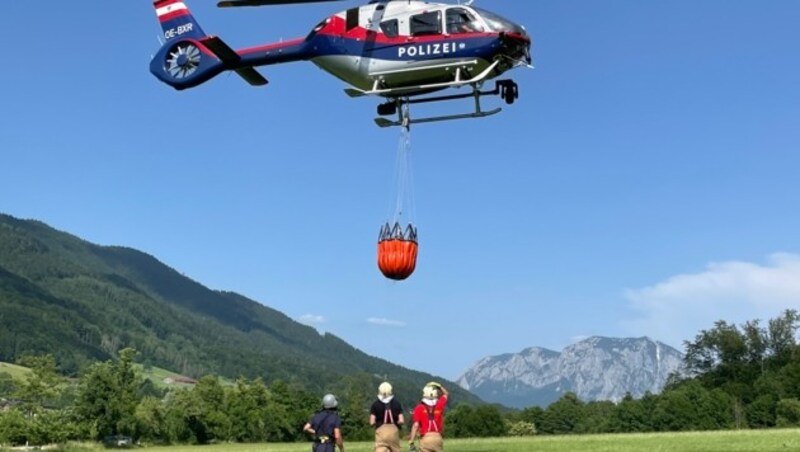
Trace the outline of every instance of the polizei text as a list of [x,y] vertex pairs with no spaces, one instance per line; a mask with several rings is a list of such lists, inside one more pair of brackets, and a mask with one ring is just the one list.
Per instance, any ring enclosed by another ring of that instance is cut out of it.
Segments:
[[412,57],[436,55],[444,55],[456,52],[465,48],[466,44],[462,43],[449,42],[445,43],[432,43],[407,46],[398,48],[398,57],[403,57],[405,56]]

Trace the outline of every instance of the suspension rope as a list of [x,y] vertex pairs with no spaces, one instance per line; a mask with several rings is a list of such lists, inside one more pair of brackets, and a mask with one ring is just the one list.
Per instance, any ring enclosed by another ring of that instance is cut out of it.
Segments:
[[401,128],[400,138],[399,138],[396,157],[394,181],[395,195],[393,206],[393,211],[388,215],[392,223],[399,223],[406,222],[412,225],[415,220],[416,212],[414,196],[414,190],[411,153],[411,133],[409,129]]

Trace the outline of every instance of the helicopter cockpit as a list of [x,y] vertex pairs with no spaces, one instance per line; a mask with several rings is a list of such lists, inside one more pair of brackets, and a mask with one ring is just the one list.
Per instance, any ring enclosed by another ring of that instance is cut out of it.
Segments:
[[473,9],[478,13],[490,28],[492,31],[499,32],[516,33],[524,36],[528,36],[526,29],[522,26],[515,23],[497,14],[480,8],[474,7]]
[[446,10],[446,32],[449,34],[472,33],[486,31],[484,26],[472,12],[464,8],[458,7],[454,7]]

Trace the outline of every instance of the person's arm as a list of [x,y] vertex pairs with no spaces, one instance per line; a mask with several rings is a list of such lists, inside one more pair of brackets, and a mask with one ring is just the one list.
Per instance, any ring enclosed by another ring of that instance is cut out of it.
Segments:
[[374,414],[370,414],[369,421],[369,425],[374,427],[376,424],[376,417]]
[[336,442],[336,444],[339,450],[339,452],[344,452],[344,448],[343,439],[340,429],[338,427],[334,429],[334,434]]
[[445,387],[440,384],[439,383],[439,388],[442,393],[443,396],[449,398],[449,394]]
[[399,426],[405,425],[404,416],[401,412],[398,417],[397,424]]
[[412,444],[415,442],[417,434],[419,430],[419,423],[415,421],[412,425],[411,431],[409,439],[409,443]]
[[315,435],[316,433],[314,429],[312,428],[311,423],[306,423],[303,428],[303,432],[308,433],[312,435]]

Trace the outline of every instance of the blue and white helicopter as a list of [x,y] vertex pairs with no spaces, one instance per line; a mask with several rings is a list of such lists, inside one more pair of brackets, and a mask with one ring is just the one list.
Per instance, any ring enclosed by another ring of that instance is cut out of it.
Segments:
[[[531,38],[524,27],[489,11],[472,6],[472,1],[462,4],[431,3],[418,0],[374,0],[365,5],[348,9],[324,19],[307,36],[287,41],[234,50],[218,37],[204,32],[183,0],[155,0],[154,5],[166,42],[153,58],[149,69],[158,79],[179,90],[195,87],[225,71],[233,71],[251,85],[260,86],[269,83],[255,68],[261,66],[298,61],[310,61],[350,85],[346,93],[353,97],[375,95],[387,100],[378,106],[379,117],[375,121],[380,127],[401,126],[408,127],[413,123],[484,117],[498,113],[502,109],[482,110],[480,100],[485,95],[497,95],[510,105],[519,97],[518,85],[511,80],[496,80],[495,90],[482,90],[485,83],[516,67],[531,67]],[[411,119],[409,111],[411,104],[447,101],[474,97],[474,111],[463,114]],[[217,5],[222,8],[304,3],[342,0],[222,0]],[[469,93],[434,96],[428,95],[436,91],[467,86],[471,89]],[[397,121],[383,118],[396,115]]]

